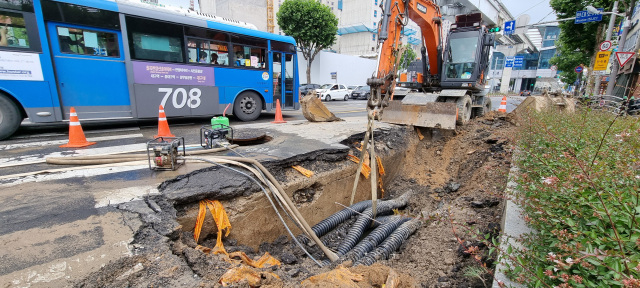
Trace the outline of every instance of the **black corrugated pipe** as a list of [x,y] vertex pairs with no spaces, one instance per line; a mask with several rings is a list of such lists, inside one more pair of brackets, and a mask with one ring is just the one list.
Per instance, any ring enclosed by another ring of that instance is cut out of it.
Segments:
[[[353,216],[357,214],[355,211],[359,213],[372,206],[372,200],[365,200],[367,201],[362,201],[349,206],[349,208],[345,208],[323,220],[311,228],[318,237],[320,237],[326,234],[335,228],[340,224],[349,219]],[[310,240],[306,235],[302,234],[298,238],[301,243],[307,244]]]
[[[373,213],[372,209],[368,207],[358,218],[349,231],[343,242],[339,246],[337,249],[338,256],[344,255],[354,247],[364,232],[370,225],[372,221]],[[406,205],[412,192],[410,191],[397,198],[386,201],[379,201],[377,209],[377,214],[388,212]]]
[[[391,215],[389,216],[382,216],[375,219],[372,224],[372,228],[376,228],[355,247],[345,256],[340,257],[334,264],[338,264],[351,259],[353,263],[354,262],[368,252],[376,247],[380,243],[400,225],[405,222],[411,219],[411,218],[405,216],[395,215]],[[366,250],[367,251],[362,252],[360,256],[354,259],[348,258],[344,258],[351,254],[355,249]],[[370,248],[358,248],[364,241],[369,242],[375,242],[370,245]],[[330,260],[326,259],[322,261],[322,266],[331,265],[332,263]],[[379,232],[381,229],[389,232],[384,235],[378,235],[384,232]],[[323,242],[326,246],[329,243],[327,243]],[[393,223],[397,222],[397,224]]]
[[361,241],[350,251],[345,255],[339,258],[338,263],[350,260],[354,263],[364,256],[367,253],[373,250],[381,243],[400,226],[404,223],[412,219],[412,218],[404,216],[388,216],[389,217],[393,217],[394,220],[382,225],[375,229]]
[[397,250],[408,237],[412,234],[422,225],[422,221],[418,219],[414,219],[403,224],[399,227],[383,242],[373,251],[367,254],[353,265],[355,266],[362,265],[369,266],[379,260],[384,259],[388,259],[389,255],[393,252]]

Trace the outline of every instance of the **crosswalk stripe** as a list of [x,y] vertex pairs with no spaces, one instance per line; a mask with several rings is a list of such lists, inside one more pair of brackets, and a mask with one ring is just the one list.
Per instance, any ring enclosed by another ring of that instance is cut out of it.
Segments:
[[[52,140],[50,141],[45,141],[31,142],[12,144],[0,145],[0,151],[5,150],[25,148],[32,147],[38,147],[54,145],[60,145],[64,144],[68,142],[68,140]],[[132,138],[143,137],[143,135],[139,133],[134,134],[106,136],[87,138],[87,141],[93,142],[113,140],[116,140]]]
[[25,183],[36,182],[40,182],[63,179],[81,177],[89,177],[115,173],[144,169],[149,167],[146,161],[138,161],[130,163],[134,165],[125,166],[121,163],[100,165],[96,168],[84,168],[72,170],[64,169],[58,169],[13,175],[10,175],[11,178],[6,178],[0,175],[0,187],[6,187],[18,185]]

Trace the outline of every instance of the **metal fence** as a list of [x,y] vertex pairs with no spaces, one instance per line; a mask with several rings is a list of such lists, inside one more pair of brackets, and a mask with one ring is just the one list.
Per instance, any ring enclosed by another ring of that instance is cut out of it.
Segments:
[[587,105],[593,109],[598,109],[610,112],[616,114],[627,114],[632,116],[636,116],[640,115],[640,101],[636,99],[634,104],[629,106],[629,102],[625,103],[624,98],[612,95],[600,95],[587,98],[578,98],[580,102]]

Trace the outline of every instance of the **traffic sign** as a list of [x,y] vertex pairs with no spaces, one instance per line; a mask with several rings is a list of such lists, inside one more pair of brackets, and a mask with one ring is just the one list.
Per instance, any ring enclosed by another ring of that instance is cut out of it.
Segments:
[[575,24],[579,24],[591,22],[597,22],[602,20],[602,12],[605,10],[602,8],[597,8],[598,11],[600,11],[600,14],[593,14],[585,10],[576,12],[576,17],[574,22]]
[[594,70],[595,71],[602,71],[606,70],[608,65],[611,53],[611,51],[602,51],[598,52],[595,59]]
[[514,67],[514,63],[515,57],[505,57],[505,68],[510,68]]
[[557,66],[555,65],[553,65],[549,68],[553,71],[557,71]]
[[616,58],[618,61],[621,67],[625,65],[632,57],[635,53],[636,52],[616,52]]
[[514,61],[513,67],[522,67],[523,65],[524,60],[524,56],[515,56]]
[[573,70],[577,73],[581,73],[583,72],[583,68],[582,66],[578,66]]
[[505,26],[504,31],[503,30],[504,35],[509,35],[513,34],[516,28],[516,21],[514,20],[510,21],[505,22]]
[[612,44],[611,41],[605,41],[600,44],[600,50],[603,51],[607,51],[611,48]]

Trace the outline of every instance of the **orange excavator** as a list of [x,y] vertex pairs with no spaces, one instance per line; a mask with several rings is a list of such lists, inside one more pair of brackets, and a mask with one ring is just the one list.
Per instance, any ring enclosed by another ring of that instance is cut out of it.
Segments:
[[[494,45],[496,28],[490,29],[483,24],[481,13],[456,16],[456,20],[448,31],[444,31],[440,8],[433,0],[385,0],[381,6],[383,10],[378,32],[378,51],[377,67],[372,78],[367,79],[367,83],[372,88],[368,105],[369,117],[390,123],[447,129],[455,129],[456,125],[462,125],[474,117],[481,116],[491,110],[491,102],[486,95],[485,85],[489,64],[490,49]],[[410,65],[419,68],[398,75],[399,62],[404,49],[400,40],[401,34],[409,19],[415,22],[421,29],[422,46],[421,53],[421,65]],[[406,87],[412,91],[401,100],[392,100],[395,86]]]

